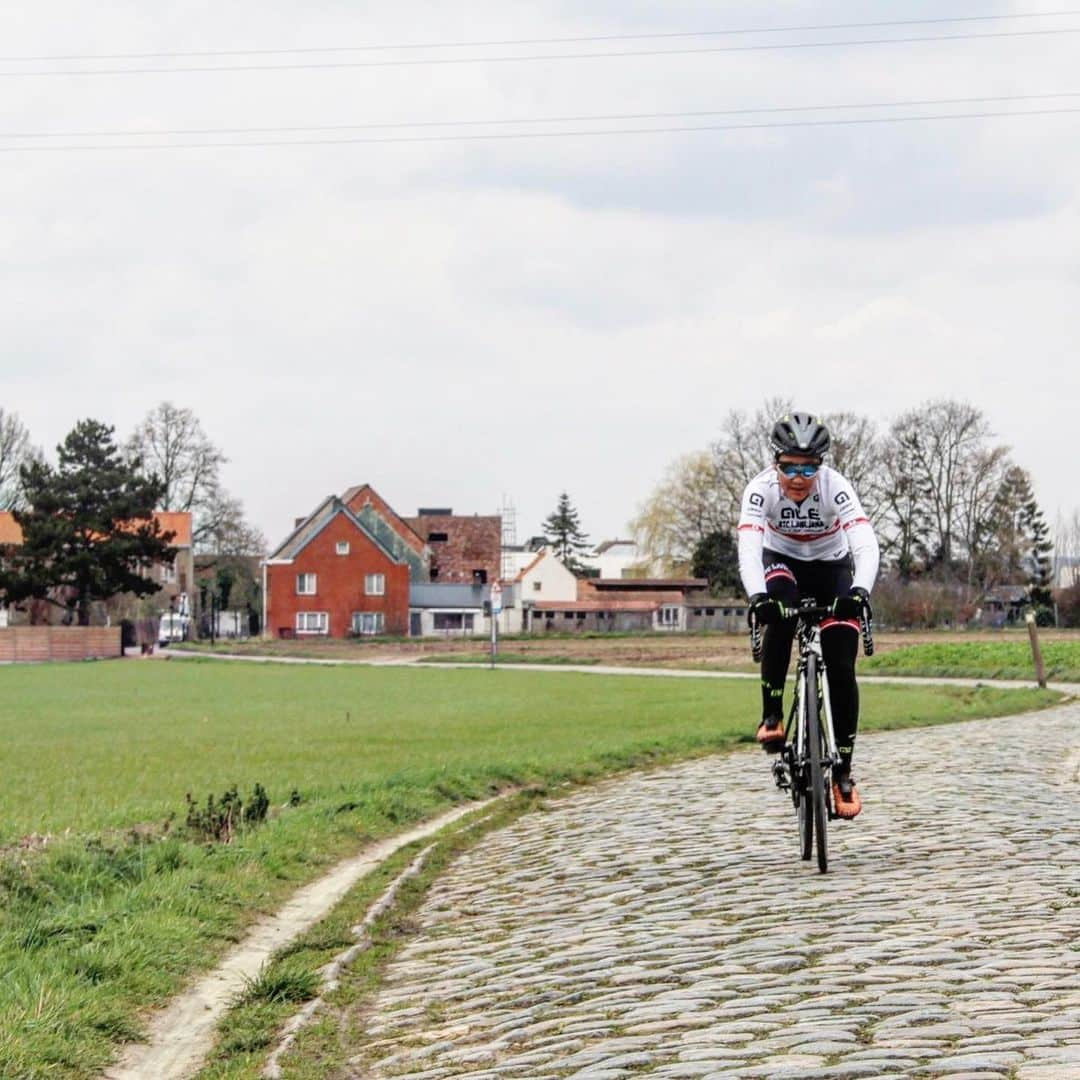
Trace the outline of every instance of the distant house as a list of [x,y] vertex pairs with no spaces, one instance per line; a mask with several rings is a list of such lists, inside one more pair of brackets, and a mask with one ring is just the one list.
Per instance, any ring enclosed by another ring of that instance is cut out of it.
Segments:
[[404,523],[425,542],[430,553],[428,581],[450,584],[486,585],[500,579],[502,552],[502,520],[500,516],[455,515],[451,508],[420,508],[416,516],[403,518]]
[[266,633],[275,637],[303,637],[389,634],[406,635],[409,629],[410,560],[399,547],[367,524],[337,496],[329,496],[294,528],[293,532],[274,550],[264,564],[264,601],[263,624]]
[[[156,563],[142,572],[160,586],[160,591],[143,600],[123,593],[95,606],[94,622],[116,621],[122,618],[135,618],[149,603],[160,613],[175,610],[186,604],[195,582],[192,524],[192,514],[187,511],[160,511],[153,514],[162,533],[174,533],[170,543],[177,553],[171,563]],[[22,531],[11,511],[0,512],[0,546],[20,547],[23,541]],[[65,618],[65,608],[50,603],[32,602],[28,607],[34,607],[41,621],[57,624]],[[28,621],[28,612],[8,612],[0,617],[12,623]]]
[[450,508],[421,509],[415,517],[401,517],[368,483],[349,488],[341,497],[329,496],[311,514],[297,520],[293,531],[265,561],[264,627],[271,636],[431,635],[491,632],[485,606],[490,600],[490,585],[500,579],[502,528],[499,516],[455,515]]
[[1001,585],[991,589],[984,595],[980,606],[981,610],[978,619],[981,623],[997,628],[1022,620],[1029,601],[1029,595],[1027,587],[1020,585]]
[[615,539],[601,542],[593,551],[581,557],[580,561],[602,579],[612,579],[647,576],[650,565],[649,561],[640,550],[634,540]]

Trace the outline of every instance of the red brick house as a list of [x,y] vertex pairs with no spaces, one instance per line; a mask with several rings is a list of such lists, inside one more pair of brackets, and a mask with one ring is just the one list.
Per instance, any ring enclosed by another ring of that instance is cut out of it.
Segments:
[[369,525],[341,499],[330,495],[311,515],[301,520],[287,539],[272,553],[264,565],[264,631],[273,637],[346,636],[353,634],[407,634],[409,622],[410,560],[391,535]]

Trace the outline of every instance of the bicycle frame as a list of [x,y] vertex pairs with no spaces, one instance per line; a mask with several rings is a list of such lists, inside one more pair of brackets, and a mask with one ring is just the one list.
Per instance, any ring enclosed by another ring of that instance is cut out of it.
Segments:
[[[815,669],[819,672],[820,687],[813,690],[818,693],[819,708],[825,753],[822,763],[823,767],[833,768],[840,764],[840,758],[835,739],[827,670],[821,650],[821,628],[819,624],[801,618],[797,634],[800,648],[795,685],[795,697],[786,732],[788,744],[794,742],[799,762],[805,762],[808,755],[806,713],[806,700],[811,690],[807,685],[808,656],[813,655],[816,659]],[[795,721],[796,737],[794,741],[790,738],[792,721]]]
[[[790,792],[798,818],[803,860],[810,859],[816,838],[819,871],[827,871],[826,822],[836,817],[832,796],[831,773],[842,763],[835,736],[828,676],[821,645],[821,621],[832,613],[832,608],[817,605],[814,598],[803,599],[796,613],[796,634],[799,649],[793,699],[785,731],[784,747],[772,765],[774,779],[779,789]],[[864,651],[868,656],[873,654],[872,620],[868,609],[864,609],[860,619]],[[752,652],[755,660],[761,660],[763,643],[761,627],[751,615],[750,626]]]

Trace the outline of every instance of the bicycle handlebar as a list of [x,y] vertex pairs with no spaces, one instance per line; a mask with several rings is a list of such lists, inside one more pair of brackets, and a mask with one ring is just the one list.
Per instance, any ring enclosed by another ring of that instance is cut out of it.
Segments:
[[[864,607],[860,615],[860,624],[864,655],[868,657],[874,655],[873,620],[868,608]],[[755,662],[761,661],[763,646],[763,630],[751,611],[749,618],[752,657]],[[794,617],[823,618],[832,614],[831,606],[805,605],[794,610]]]

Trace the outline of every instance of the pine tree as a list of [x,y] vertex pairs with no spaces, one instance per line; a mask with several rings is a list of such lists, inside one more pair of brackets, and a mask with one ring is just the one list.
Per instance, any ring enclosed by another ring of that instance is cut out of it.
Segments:
[[557,557],[575,574],[582,574],[586,569],[578,557],[588,550],[588,536],[581,529],[578,511],[573,506],[567,493],[563,492],[560,496],[556,510],[544,521],[543,528],[545,539]]
[[1048,525],[1029,485],[1027,498],[1021,507],[1020,520],[1025,538],[1025,559],[1029,572],[1030,600],[1041,623],[1052,622],[1052,612],[1053,599],[1051,591],[1053,546]]
[[80,421],[59,446],[57,468],[37,460],[22,468],[21,479],[28,508],[13,512],[23,534],[22,546],[10,551],[0,576],[0,589],[10,603],[38,597],[63,605],[82,627],[89,624],[91,602],[125,592],[145,597],[161,588],[141,572],[155,563],[171,562],[176,552],[168,545],[174,534],[162,533],[153,512],[162,488],[157,478],[141,476],[141,461],[126,459],[116,445],[113,428],[92,420]]

